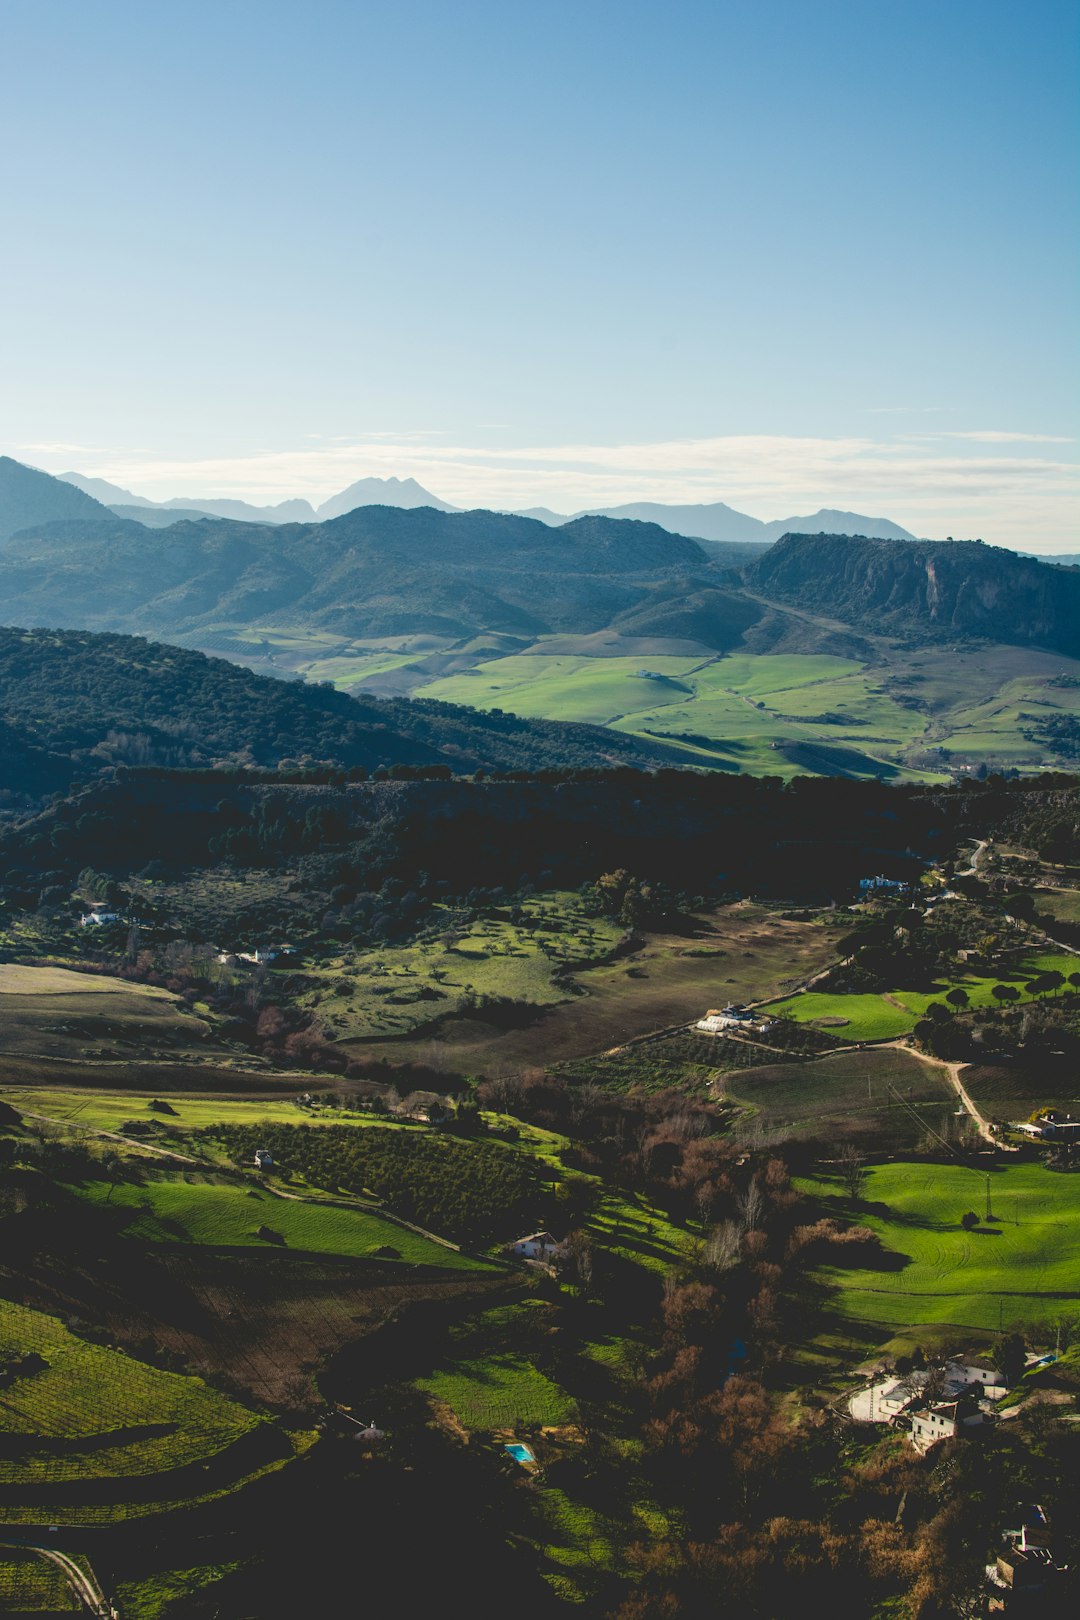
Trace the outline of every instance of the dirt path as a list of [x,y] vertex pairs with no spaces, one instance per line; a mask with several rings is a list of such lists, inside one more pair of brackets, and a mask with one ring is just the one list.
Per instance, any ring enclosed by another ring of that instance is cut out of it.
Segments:
[[955,875],[959,877],[970,877],[977,876],[979,859],[988,847],[988,840],[971,840],[975,846],[970,859],[968,867],[956,871]]
[[85,1569],[71,1557],[56,1548],[40,1545],[15,1534],[0,1541],[0,1546],[15,1547],[34,1554],[58,1567],[69,1587],[83,1608],[105,1620],[113,1620],[117,1613],[106,1597],[93,1571]]
[[999,1141],[992,1131],[989,1123],[965,1089],[960,1078],[961,1071],[970,1065],[963,1063],[951,1062],[934,1057],[922,1052],[916,1052],[909,1042],[898,1040],[882,1044],[913,1053],[919,1060],[944,1069],[960,1103],[973,1121],[981,1138],[989,1144],[1004,1151],[1015,1151]]

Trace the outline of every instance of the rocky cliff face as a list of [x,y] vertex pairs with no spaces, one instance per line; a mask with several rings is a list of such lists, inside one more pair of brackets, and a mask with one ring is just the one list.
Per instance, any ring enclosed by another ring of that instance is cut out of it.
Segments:
[[976,637],[1014,644],[1038,646],[1073,656],[1080,656],[1080,575],[979,542],[908,542],[857,537],[788,534],[742,574],[747,587],[755,593],[838,618],[864,629],[929,639],[945,636]]

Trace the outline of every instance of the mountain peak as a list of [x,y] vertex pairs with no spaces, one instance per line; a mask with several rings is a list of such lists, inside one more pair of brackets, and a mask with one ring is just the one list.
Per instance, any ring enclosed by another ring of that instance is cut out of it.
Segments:
[[0,544],[21,530],[38,524],[75,519],[99,520],[110,515],[104,506],[89,494],[66,482],[6,456],[0,456]]
[[387,478],[369,477],[358,480],[336,496],[331,497],[317,508],[317,518],[322,521],[338,517],[361,506],[377,505],[409,509],[428,507],[445,512],[457,510],[425,489],[410,477],[402,479],[392,476]]

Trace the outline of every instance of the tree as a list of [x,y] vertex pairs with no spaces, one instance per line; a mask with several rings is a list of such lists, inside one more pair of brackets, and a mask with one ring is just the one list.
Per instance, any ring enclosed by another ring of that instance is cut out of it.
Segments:
[[1001,1003],[1014,1002],[1019,999],[1020,993],[1016,986],[998,983],[991,988],[991,995]]
[[1004,1335],[998,1340],[992,1352],[992,1361],[1011,1389],[1018,1382],[1024,1371],[1026,1363],[1026,1348],[1023,1336],[1015,1331]]
[[965,1008],[970,1004],[970,997],[967,991],[961,986],[956,986],[946,992],[945,1000],[958,1010]]
[[968,1209],[961,1217],[961,1225],[965,1231],[970,1231],[980,1224],[980,1219],[978,1214]]
[[845,1144],[840,1152],[838,1161],[840,1177],[851,1201],[859,1201],[864,1193],[868,1177],[868,1169],[865,1155],[852,1144]]

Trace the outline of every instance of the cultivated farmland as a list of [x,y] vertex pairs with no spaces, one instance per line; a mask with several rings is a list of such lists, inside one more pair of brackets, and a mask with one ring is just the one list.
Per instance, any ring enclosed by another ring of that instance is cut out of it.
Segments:
[[1075,1308],[1080,1298],[1080,1178],[1025,1164],[996,1168],[988,1175],[994,1221],[965,1232],[959,1220],[964,1211],[985,1212],[987,1174],[964,1165],[897,1162],[871,1168],[863,1199],[854,1207],[836,1180],[823,1175],[798,1182],[798,1187],[826,1213],[840,1213],[870,1227],[881,1238],[882,1258],[878,1269],[821,1267],[816,1275],[829,1289],[829,1309],[837,1314],[894,1329],[938,1322],[991,1330],[1016,1321],[1041,1321]]

